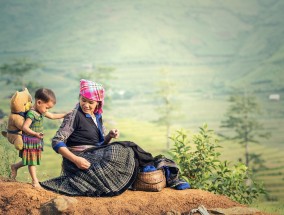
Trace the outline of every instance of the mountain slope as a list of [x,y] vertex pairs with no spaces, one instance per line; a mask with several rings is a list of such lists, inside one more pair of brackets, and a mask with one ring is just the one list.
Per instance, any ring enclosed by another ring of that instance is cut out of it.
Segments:
[[[236,89],[246,89],[253,92],[265,94],[261,96],[266,98],[269,93],[283,93],[283,89],[284,29],[284,2],[280,0],[267,1],[261,0],[253,0],[248,2],[217,0],[193,1],[183,0],[173,1],[169,0],[133,1],[129,0],[119,1],[95,1],[91,0],[77,1],[69,1],[65,0],[57,1],[15,1],[1,0],[0,17],[0,63],[5,63],[17,58],[28,58],[43,65],[42,71],[37,71],[37,83],[49,87],[59,92],[59,98],[66,102],[65,94],[74,95],[68,105],[73,104],[77,100],[75,86],[78,82],[78,72],[86,72],[86,65],[94,68],[101,65],[115,67],[114,78],[110,80],[110,84],[115,92],[122,90],[129,94],[146,96],[151,94],[155,90],[160,79],[158,71],[165,67],[170,67],[172,80],[179,85],[182,99],[190,97],[189,93],[197,93],[197,98],[212,94],[227,95]],[[34,77],[34,73],[24,78],[29,80]],[[0,87],[5,84],[0,76]]]
[[[251,1],[247,3],[241,3],[237,1],[205,1],[201,3],[196,1],[159,1],[155,0],[143,2],[129,1],[68,1],[7,1],[2,0],[1,11],[1,61],[16,57],[26,56],[48,64],[52,62],[63,63],[76,63],[80,64],[84,62],[103,63],[131,63],[140,62],[165,64],[166,63],[184,63],[190,65],[201,65],[221,64],[226,66],[228,72],[233,73],[241,63],[257,64],[281,52],[281,60],[284,56],[281,50],[283,46],[283,15],[284,3],[280,1],[272,1],[268,4],[263,1]],[[250,71],[243,70],[239,74]]]

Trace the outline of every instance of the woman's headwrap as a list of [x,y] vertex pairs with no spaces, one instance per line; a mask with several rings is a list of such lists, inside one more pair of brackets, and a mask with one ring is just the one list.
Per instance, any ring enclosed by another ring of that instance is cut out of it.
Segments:
[[89,80],[81,79],[80,82],[80,95],[88,99],[93,101],[97,101],[99,103],[97,107],[94,112],[95,113],[99,113],[100,115],[103,111],[102,109],[104,102],[105,91],[102,85],[101,84],[90,81]]

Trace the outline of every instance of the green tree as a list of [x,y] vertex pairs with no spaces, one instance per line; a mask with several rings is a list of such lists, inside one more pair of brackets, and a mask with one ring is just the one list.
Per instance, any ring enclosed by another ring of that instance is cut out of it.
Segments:
[[26,59],[18,59],[11,63],[5,63],[2,65],[0,67],[1,80],[7,81],[6,82],[6,84],[12,84],[16,86],[18,88],[26,88],[28,83],[26,83],[24,78],[27,74],[36,69],[40,68],[40,66],[38,63],[32,62]]
[[173,123],[180,115],[178,109],[179,111],[179,106],[178,106],[176,101],[175,100],[177,93],[177,88],[175,84],[170,78],[170,71],[166,69],[161,69],[163,70],[160,70],[161,81],[158,82],[158,88],[156,92],[154,97],[155,99],[155,103],[157,103],[158,104],[156,108],[158,115],[158,119],[153,122],[166,127],[166,146],[168,150],[170,147],[170,139],[169,141],[170,134],[170,130]]
[[261,113],[259,105],[256,99],[256,97],[252,96],[245,95],[239,96],[241,95],[234,95],[229,98],[230,105],[225,115],[226,119],[221,122],[221,127],[232,129],[234,132],[234,136],[221,135],[226,138],[232,140],[237,140],[241,145],[245,147],[245,163],[248,168],[254,157],[260,159],[259,156],[255,156],[254,154],[250,154],[249,147],[249,143],[259,143],[259,138],[267,138],[271,135],[267,132],[264,132],[264,128],[262,124],[258,121],[261,116]]

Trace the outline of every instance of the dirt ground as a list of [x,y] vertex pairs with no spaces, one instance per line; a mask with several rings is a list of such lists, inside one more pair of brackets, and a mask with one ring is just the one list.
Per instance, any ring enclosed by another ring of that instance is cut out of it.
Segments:
[[[89,197],[75,197],[78,201],[72,211],[66,214],[89,214],[87,215],[98,214],[102,215],[106,214],[127,214],[146,215],[165,214],[169,215],[188,214],[190,210],[197,207],[202,204],[208,209],[219,208],[238,208],[243,210],[241,211],[248,211],[247,207],[235,202],[224,196],[216,195],[206,191],[191,189],[183,190],[181,191],[170,188],[165,188],[160,192],[151,192],[133,191],[129,190],[118,196],[114,197],[103,197],[99,198]],[[60,195],[43,189],[34,189],[31,184],[0,179],[0,214],[11,215],[29,214],[34,215],[41,214],[41,207]],[[243,213],[229,213],[232,214],[266,214],[258,211],[257,212]]]

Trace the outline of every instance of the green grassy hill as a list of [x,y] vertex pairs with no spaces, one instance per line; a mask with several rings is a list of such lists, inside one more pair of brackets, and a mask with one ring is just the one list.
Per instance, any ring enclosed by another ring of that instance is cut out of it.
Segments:
[[47,68],[58,69],[65,65],[68,69],[86,63],[114,65],[126,64],[191,65],[223,65],[223,71],[230,74],[232,80],[256,69],[262,64],[273,63],[280,63],[283,58],[283,13],[284,3],[278,0],[269,2],[253,0],[249,2],[229,1],[188,1],[184,0],[174,1],[110,1],[104,2],[87,0],[79,1],[9,1],[1,0],[1,50],[0,61],[4,62],[16,57],[29,57],[44,63]]
[[[59,101],[53,111],[69,111],[77,101],[79,82],[78,73],[90,71],[95,73],[97,66],[114,67],[113,77],[109,81],[110,88],[106,92],[112,96],[111,108],[103,113],[109,129],[117,126],[122,132],[121,138],[136,142],[154,154],[165,153],[165,129],[151,122],[159,116],[156,110],[157,104],[154,93],[158,88],[158,82],[163,79],[159,71],[165,68],[170,71],[170,79],[176,84],[177,92],[174,100],[182,116],[173,123],[172,131],[181,128],[196,130],[205,122],[217,132],[221,132],[220,125],[227,107],[229,95],[238,91],[245,91],[256,96],[263,109],[260,119],[273,136],[268,140],[262,141],[260,145],[253,145],[251,150],[262,153],[268,167],[255,175],[259,180],[263,180],[269,191],[269,197],[283,203],[283,164],[282,153],[284,136],[283,131],[284,122],[283,99],[284,85],[283,66],[284,50],[284,2],[280,0],[267,1],[263,0],[239,1],[211,0],[197,1],[180,0],[118,1],[95,1],[91,0],[69,1],[0,0],[0,64],[12,62],[14,59],[25,58],[41,63],[42,67],[24,77],[25,81],[33,80],[38,84],[54,90]],[[59,158],[50,148],[48,139],[43,164],[39,169],[41,179],[56,176],[60,171]],[[2,74],[0,80],[0,109],[9,112],[9,101],[8,96],[16,90],[17,86],[6,85]],[[234,161],[243,155],[242,149],[236,144],[224,143],[223,158]],[[268,96],[275,93],[282,97],[278,102],[269,101]],[[20,180],[27,180],[28,175],[27,171],[21,173]],[[47,131],[47,139],[53,136],[55,130]]]
[[[18,58],[27,58],[42,64],[43,68],[37,71],[39,84],[45,85],[57,90],[60,97],[66,103],[65,96],[59,94],[74,93],[76,74],[86,70],[85,66],[90,64],[94,67],[103,65],[114,67],[116,79],[110,81],[115,91],[122,88],[122,83],[127,82],[123,87],[128,88],[137,93],[142,89],[152,89],[157,79],[156,73],[163,67],[171,67],[175,80],[178,76],[182,90],[186,84],[188,92],[198,91],[221,94],[232,92],[232,87],[239,88],[246,88],[254,92],[283,93],[283,84],[284,78],[282,74],[284,41],[283,36],[284,29],[282,12],[284,8],[284,1],[277,0],[268,2],[257,0],[247,2],[231,1],[188,1],[184,0],[174,1],[109,1],[105,2],[88,0],[80,1],[12,1],[2,0],[0,11],[1,25],[0,40],[0,63],[5,63]],[[129,84],[133,77],[136,85]],[[195,82],[191,79],[196,77]],[[35,77],[32,75],[26,78]]]

